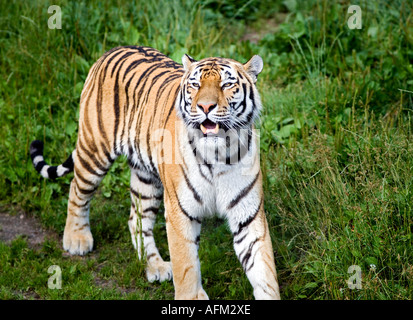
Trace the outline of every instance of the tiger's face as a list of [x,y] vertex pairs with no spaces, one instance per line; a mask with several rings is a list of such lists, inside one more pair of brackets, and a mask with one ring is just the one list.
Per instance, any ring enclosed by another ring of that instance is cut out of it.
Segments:
[[188,128],[200,131],[200,139],[217,138],[228,135],[228,131],[237,131],[250,128],[261,110],[261,101],[255,85],[258,74],[262,71],[263,63],[261,57],[254,55],[247,63],[243,64],[231,59],[215,58],[206,58],[197,62],[185,54],[182,59],[185,72],[181,85],[181,91],[177,101],[178,112],[186,124]]

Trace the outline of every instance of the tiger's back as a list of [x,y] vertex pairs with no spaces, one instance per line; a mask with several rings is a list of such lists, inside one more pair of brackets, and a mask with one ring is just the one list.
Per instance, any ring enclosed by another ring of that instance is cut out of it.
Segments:
[[79,150],[85,150],[94,145],[99,152],[99,160],[103,161],[107,158],[113,160],[120,154],[126,155],[131,163],[142,165],[157,172],[157,167],[152,156],[151,146],[148,140],[154,130],[164,128],[169,121],[173,122],[175,115],[174,105],[182,76],[184,72],[183,67],[156,50],[148,47],[118,47],[109,51],[96,62],[90,71],[81,95],[78,144]]
[[[39,141],[32,142],[31,153],[34,166],[45,178],[56,178],[74,170],[74,177],[71,183],[66,224],[63,239],[63,248],[73,254],[85,254],[93,249],[93,239],[89,223],[90,200],[113,162],[120,154],[127,157],[131,171],[130,193],[131,197],[130,217],[128,223],[133,244],[140,257],[147,259],[147,277],[150,282],[174,279],[175,297],[179,299],[204,299],[208,297],[202,287],[198,254],[201,224],[203,217],[216,213],[227,219],[229,227],[234,237],[234,249],[254,289],[256,299],[280,299],[271,241],[263,204],[262,179],[259,158],[259,143],[253,127],[254,120],[258,117],[261,103],[255,83],[262,68],[262,59],[254,55],[245,65],[231,59],[209,58],[197,61],[184,54],[182,66],[155,49],[131,46],[114,48],[103,55],[91,68],[81,95],[78,138],[75,151],[61,166],[50,166],[43,160],[43,144]],[[165,205],[165,217],[171,262],[164,261],[158,252],[153,235],[153,228],[162,199]]]

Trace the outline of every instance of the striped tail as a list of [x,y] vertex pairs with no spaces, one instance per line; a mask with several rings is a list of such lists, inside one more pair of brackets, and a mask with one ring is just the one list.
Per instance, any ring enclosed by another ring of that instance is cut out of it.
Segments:
[[33,164],[35,168],[44,178],[53,179],[66,175],[74,170],[74,158],[76,150],[74,150],[64,163],[60,165],[56,166],[50,166],[44,161],[43,152],[44,145],[42,141],[36,140],[31,143],[30,148],[30,153]]

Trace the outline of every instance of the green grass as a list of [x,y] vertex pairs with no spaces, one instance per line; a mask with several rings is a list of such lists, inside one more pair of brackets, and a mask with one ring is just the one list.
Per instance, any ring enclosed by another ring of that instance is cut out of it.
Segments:
[[[363,23],[362,30],[350,30],[347,25],[349,3],[317,0],[307,1],[193,1],[143,1],[128,3],[110,0],[82,2],[57,1],[62,10],[62,30],[48,30],[48,1],[0,1],[0,203],[4,210],[22,210],[39,218],[43,226],[63,236],[70,176],[54,181],[43,180],[33,169],[28,152],[32,139],[44,139],[46,160],[55,164],[61,163],[75,147],[79,97],[89,68],[104,52],[117,45],[147,45],[158,49],[178,61],[185,52],[198,59],[209,56],[224,56],[246,62],[254,53],[262,56],[265,67],[257,82],[265,106],[260,123],[261,159],[264,175],[265,207],[270,225],[282,299],[413,299],[412,213],[413,169],[412,123],[413,97],[413,12],[410,1],[360,1]],[[128,167],[124,159],[119,159],[105,178],[91,206],[91,223],[96,249],[86,257],[70,257],[62,252],[61,241],[47,240],[40,249],[29,248],[25,238],[18,238],[9,245],[0,243],[0,299],[173,299],[173,283],[147,283],[143,265],[138,261],[131,242],[127,222],[130,204]],[[200,255],[204,288],[213,299],[252,299],[252,290],[233,251],[231,235],[224,221],[215,218],[206,221],[201,234]],[[62,268],[62,290],[52,290],[47,287],[48,267],[57,264]],[[155,234],[162,256],[168,258],[164,217],[160,215]],[[362,272],[362,289],[349,289],[347,282],[351,275],[347,271],[351,265],[358,265]],[[249,42],[244,36],[252,30],[265,30],[257,44]]]

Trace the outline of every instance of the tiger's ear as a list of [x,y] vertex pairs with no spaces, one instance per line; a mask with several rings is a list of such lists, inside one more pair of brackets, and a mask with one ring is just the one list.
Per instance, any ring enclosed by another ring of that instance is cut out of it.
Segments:
[[197,61],[193,59],[193,58],[186,54],[184,54],[182,58],[182,60],[183,66],[185,71],[188,71],[191,64]]
[[263,67],[263,61],[261,57],[257,55],[254,55],[250,60],[243,65],[246,72],[253,78],[254,84],[257,80],[257,77],[260,72],[262,71]]

